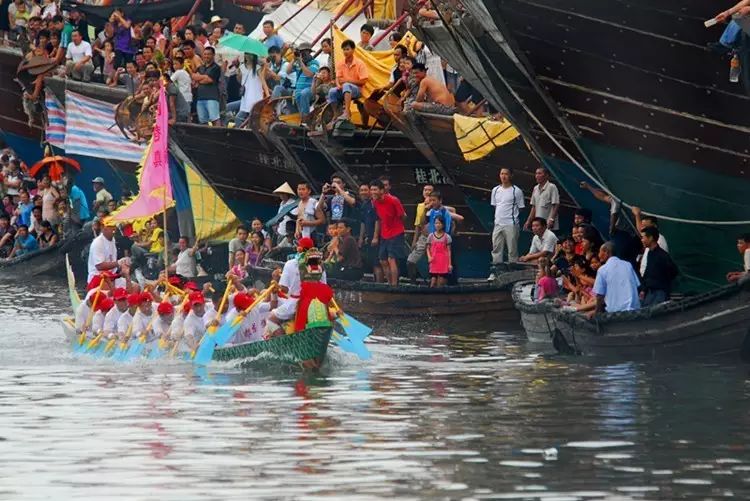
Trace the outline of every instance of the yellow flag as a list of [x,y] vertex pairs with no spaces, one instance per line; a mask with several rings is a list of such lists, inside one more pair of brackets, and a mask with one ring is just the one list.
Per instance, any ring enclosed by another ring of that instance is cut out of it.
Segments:
[[454,133],[465,160],[471,161],[480,159],[488,155],[496,149],[516,139],[520,134],[507,120],[495,121],[485,118],[468,117],[454,113]]
[[217,194],[207,181],[189,165],[185,164],[185,170],[195,227],[196,239],[203,241],[227,241],[235,236],[236,229],[240,222],[238,218]]
[[[392,50],[384,51],[366,51],[357,46],[355,53],[355,57],[361,60],[367,68],[369,79],[362,92],[364,98],[368,98],[375,89],[385,87],[388,83],[390,78],[390,74],[395,65]],[[343,52],[341,48],[341,44],[348,39],[347,35],[335,26],[333,30],[334,46],[334,59],[337,64],[344,59]]]

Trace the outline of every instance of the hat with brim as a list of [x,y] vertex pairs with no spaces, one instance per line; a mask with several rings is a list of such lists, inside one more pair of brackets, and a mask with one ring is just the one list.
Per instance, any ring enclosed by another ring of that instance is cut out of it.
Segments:
[[45,56],[33,56],[28,60],[23,62],[19,65],[18,70],[20,72],[26,70],[30,75],[34,76],[42,74],[56,68],[58,66],[56,62]]
[[217,15],[213,15],[208,23],[212,25],[216,23],[221,23],[222,27],[227,25],[229,23],[229,19],[227,18],[223,18]]
[[104,184],[105,182],[103,178],[101,177],[97,177],[92,180],[92,183]]
[[285,182],[275,190],[272,192],[275,194],[287,194],[292,196],[296,195],[296,194],[288,182]]
[[302,44],[301,42],[297,48],[297,50],[301,51],[305,51],[306,50],[312,51],[312,46],[311,44],[307,42],[303,42]]

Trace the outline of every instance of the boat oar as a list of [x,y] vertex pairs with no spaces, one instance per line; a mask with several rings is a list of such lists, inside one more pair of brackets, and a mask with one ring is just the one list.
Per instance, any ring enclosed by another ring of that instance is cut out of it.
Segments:
[[333,342],[343,350],[354,354],[363,360],[367,360],[371,358],[371,354],[364,343],[365,338],[372,332],[371,328],[344,312],[333,298],[332,303],[337,313],[337,323],[344,331],[344,336],[335,331],[333,337]]
[[[194,363],[204,365],[211,360],[216,345],[215,340],[215,334],[218,328],[218,325],[211,325],[204,334],[196,350],[191,353]],[[230,293],[230,292],[233,287],[232,282],[229,282],[226,288],[217,312],[217,317],[220,317]]]
[[131,360],[140,356],[144,350],[148,333],[151,329],[154,319],[153,315],[146,327],[130,344],[130,346],[127,351],[122,357],[123,361]]
[[194,363],[204,365],[210,361],[213,355],[216,346],[222,346],[228,342],[237,332],[246,316],[256,307],[266,299],[277,288],[277,283],[273,281],[266,290],[261,293],[249,307],[238,314],[231,322],[227,322],[212,333],[206,343],[202,343],[209,335],[204,335],[201,345],[193,358]]
[[132,319],[130,324],[123,339],[118,344],[116,336],[106,345],[103,355],[106,356],[112,354],[111,358],[116,360],[120,359],[127,348],[130,337],[131,337],[133,326]]
[[[159,359],[168,353],[169,345],[169,336],[171,332],[172,325],[170,325],[162,336],[161,335],[147,357],[151,360]],[[185,298],[176,311],[180,314],[185,305],[188,301],[188,297],[186,295]],[[175,350],[178,343],[178,341],[175,341]]]

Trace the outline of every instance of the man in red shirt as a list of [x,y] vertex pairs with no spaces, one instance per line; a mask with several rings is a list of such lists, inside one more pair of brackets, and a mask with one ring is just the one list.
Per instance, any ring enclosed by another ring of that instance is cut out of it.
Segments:
[[393,286],[398,286],[399,270],[398,260],[406,258],[405,232],[404,221],[406,214],[403,206],[398,198],[385,192],[383,182],[379,180],[373,180],[370,184],[370,190],[373,204],[379,220],[379,234],[374,234],[373,243],[379,241],[379,259],[388,283]]

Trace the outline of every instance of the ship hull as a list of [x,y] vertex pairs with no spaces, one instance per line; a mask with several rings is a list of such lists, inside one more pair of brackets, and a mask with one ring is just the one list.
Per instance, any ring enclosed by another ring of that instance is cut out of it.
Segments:
[[717,40],[721,30],[709,32],[701,23],[716,14],[716,7],[706,2],[666,2],[657,7],[651,2],[637,0],[625,8],[620,2],[587,2],[579,0],[464,0],[467,16],[450,29],[462,33],[469,56],[459,59],[457,45],[437,27],[424,28],[433,38],[438,51],[475,84],[492,104],[504,111],[568,192],[582,205],[596,209],[603,225],[607,209],[576,186],[582,180],[596,179],[624,202],[661,216],[659,224],[681,269],[686,290],[706,288],[722,282],[725,272],[740,266],[734,243],[737,234],[748,230],[748,226],[713,223],[749,220],[750,210],[747,135],[750,130],[750,100],[740,86],[727,82],[728,60],[706,49],[706,43]]

